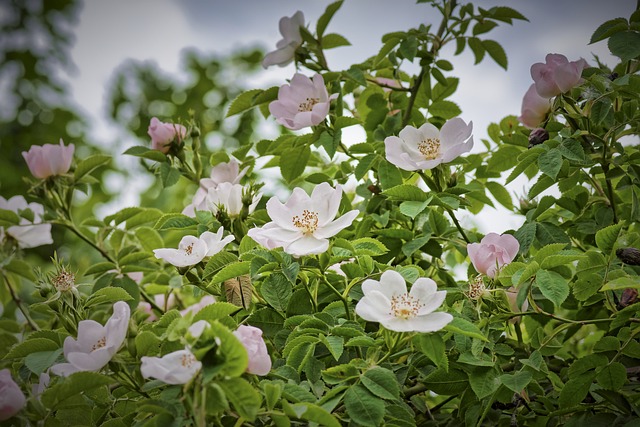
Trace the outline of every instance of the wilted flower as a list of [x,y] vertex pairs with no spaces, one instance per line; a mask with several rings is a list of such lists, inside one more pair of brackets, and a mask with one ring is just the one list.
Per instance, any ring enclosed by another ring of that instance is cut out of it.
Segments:
[[283,204],[274,196],[266,204],[267,213],[272,220],[261,228],[255,228],[248,231],[248,235],[257,242],[270,249],[282,246],[285,252],[297,257],[307,255],[323,253],[328,249],[329,243],[328,239],[350,225],[358,214],[358,210],[352,210],[335,220],[341,200],[342,190],[338,185],[334,190],[328,183],[324,182],[316,186],[310,196],[299,187],[295,188],[287,202]]
[[246,173],[249,167],[245,167],[241,172],[239,169],[239,164],[236,159],[232,159],[226,163],[221,163],[212,168],[209,178],[204,178],[200,180],[198,189],[192,199],[192,203],[185,207],[182,213],[191,217],[195,217],[195,210],[206,210],[208,209],[206,200],[209,188],[215,188],[222,183],[238,184],[240,180]]
[[184,126],[178,124],[168,123],[163,123],[155,117],[153,117],[148,128],[148,134],[152,139],[152,149],[160,151],[166,154],[170,149],[171,143],[177,138],[180,140],[185,139],[187,130]]
[[296,73],[291,80],[291,84],[286,84],[281,86],[278,93],[278,100],[274,101],[269,104],[269,110],[276,119],[277,122],[290,129],[297,130],[322,123],[329,111],[330,101],[338,95],[334,94],[329,97],[323,78],[320,74],[316,74],[312,80],[300,73]]
[[283,38],[276,44],[277,49],[265,55],[262,64],[265,69],[272,65],[284,66],[293,61],[296,49],[302,44],[302,39],[299,28],[304,26],[304,16],[301,11],[297,11],[292,17],[282,17],[279,22],[279,29]]
[[[243,206],[243,196],[251,191],[249,187],[238,184],[233,184],[228,182],[224,182],[214,187],[209,187],[205,202],[207,207],[215,215],[222,209],[230,217],[235,217],[241,214]],[[262,193],[257,193],[251,198],[251,203],[248,207],[248,214],[252,214],[262,197]]]
[[184,384],[190,381],[198,372],[202,368],[202,363],[198,361],[191,351],[184,349],[167,354],[162,357],[141,357],[141,373],[144,378],[156,378],[168,384]]
[[500,268],[512,262],[517,255],[520,247],[518,241],[514,236],[507,234],[499,235],[495,233],[489,233],[478,243],[472,243],[467,245],[467,250],[472,263],[476,270],[480,273],[486,274],[489,278],[494,278],[498,272]]
[[549,99],[541,97],[537,92],[533,83],[526,92],[522,102],[521,115],[517,118],[521,123],[530,128],[534,128],[541,124],[545,120],[547,115],[551,108],[551,103]]
[[67,376],[80,371],[98,371],[109,362],[124,342],[128,328],[130,316],[130,309],[127,303],[120,301],[113,304],[113,314],[104,326],[93,320],[83,320],[78,323],[78,338],[66,337],[63,347],[65,359],[70,363],[57,364],[51,367],[51,372],[57,375]]
[[26,399],[20,388],[15,382],[12,377],[9,369],[2,369],[0,372],[0,421],[4,421],[9,419],[16,415],[26,404]]
[[44,214],[44,208],[41,204],[33,203],[27,203],[23,196],[15,196],[7,200],[0,196],[0,209],[4,209],[19,213],[28,209],[33,213],[33,223],[25,218],[20,217],[20,225],[7,227],[5,233],[15,239],[21,248],[30,248],[53,243],[51,232],[51,224],[42,224],[42,217]]
[[59,145],[47,144],[40,146],[32,145],[28,152],[21,152],[24,158],[32,175],[37,178],[44,179],[51,176],[64,174],[69,171],[73,157],[75,147],[73,143],[65,147],[61,138]]
[[536,63],[531,66],[530,72],[535,84],[536,90],[539,95],[544,98],[550,98],[559,94],[566,92],[582,82],[581,76],[582,70],[588,66],[587,62],[583,59],[576,61],[569,62],[565,56],[560,54],[548,54],[545,59],[546,63]]
[[241,325],[233,333],[243,345],[247,351],[248,355],[248,363],[247,372],[257,375],[267,375],[271,369],[272,364],[271,359],[268,353],[266,345],[262,337],[262,330],[253,326]]
[[400,332],[432,332],[442,329],[453,320],[453,316],[445,312],[433,312],[442,305],[446,296],[446,291],[437,291],[436,283],[428,278],[420,278],[416,280],[408,293],[404,277],[394,270],[388,270],[382,273],[379,281],[368,279],[363,282],[362,289],[364,296],[356,305],[355,312],[366,321],[377,322],[389,330]]
[[157,259],[162,259],[177,267],[185,267],[194,265],[202,261],[205,257],[212,256],[221,251],[229,243],[235,239],[232,235],[223,238],[224,229],[220,226],[217,233],[207,232],[202,233],[200,238],[191,235],[185,236],[180,241],[178,249],[168,248],[155,249],[153,251]]
[[385,139],[385,147],[386,157],[388,161],[402,169],[410,171],[431,169],[443,163],[448,163],[464,152],[469,152],[473,148],[472,121],[467,125],[461,118],[452,118],[445,123],[440,131],[432,124],[427,122],[418,129],[409,125],[399,132],[399,137],[390,136]]

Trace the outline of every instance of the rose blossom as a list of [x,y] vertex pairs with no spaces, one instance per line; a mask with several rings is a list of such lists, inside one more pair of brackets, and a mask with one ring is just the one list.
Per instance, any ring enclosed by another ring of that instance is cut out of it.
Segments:
[[199,187],[192,199],[192,203],[186,206],[182,213],[191,217],[195,217],[195,210],[208,210],[206,200],[209,188],[216,188],[222,183],[227,182],[233,184],[239,184],[241,178],[246,174],[248,167],[245,167],[241,172],[239,169],[239,164],[237,160],[232,158],[228,163],[221,163],[212,168],[209,178],[204,178],[199,181]]
[[385,151],[387,160],[402,169],[411,171],[432,169],[440,164],[450,162],[464,152],[469,152],[473,148],[472,121],[467,125],[461,118],[452,118],[445,123],[440,131],[432,124],[427,122],[417,129],[411,126],[407,126],[401,130],[398,137],[390,136],[385,139]]
[[161,357],[147,357],[145,356],[141,358],[141,373],[144,378],[155,378],[172,385],[185,384],[191,380],[198,372],[202,368],[202,363],[198,361],[190,350],[186,349],[172,352]]
[[546,63],[536,63],[532,65],[530,70],[531,76],[534,80],[537,93],[544,98],[549,98],[566,92],[582,82],[581,76],[582,70],[588,66],[587,62],[583,59],[576,61],[569,62],[565,56],[560,54],[548,54],[545,59]]
[[221,251],[229,243],[234,240],[234,236],[230,235],[223,238],[224,227],[219,227],[217,233],[207,232],[202,233],[200,238],[191,235],[185,236],[182,238],[177,249],[169,248],[162,248],[153,250],[155,257],[164,260],[177,267],[185,267],[197,264],[206,257],[215,255]]
[[301,11],[297,11],[292,17],[282,17],[279,22],[279,29],[283,38],[276,43],[277,49],[265,55],[262,64],[265,69],[272,65],[285,66],[293,61],[296,49],[302,44],[302,39],[299,28],[304,26],[304,16]]
[[4,421],[9,419],[16,415],[26,404],[26,399],[20,388],[15,382],[12,377],[9,369],[2,369],[0,372],[0,421]]
[[93,320],[83,320],[79,322],[77,339],[70,337],[66,338],[63,346],[65,359],[70,363],[57,364],[51,367],[51,372],[57,375],[67,376],[80,371],[98,371],[108,363],[123,344],[127,333],[130,316],[130,308],[126,302],[120,301],[113,304],[113,314],[104,326]]
[[298,257],[303,255],[318,254],[325,252],[329,245],[328,239],[350,225],[358,214],[358,210],[352,210],[334,220],[337,215],[342,195],[342,188],[338,185],[334,190],[328,183],[324,182],[315,187],[310,197],[299,187],[295,188],[287,202],[283,204],[274,196],[268,201],[266,206],[267,212],[272,221],[259,228],[250,229],[247,234],[257,242],[270,249],[282,246],[285,252]]
[[169,151],[171,143],[177,138],[180,140],[185,139],[187,130],[184,126],[178,124],[168,123],[163,123],[155,117],[153,117],[148,128],[148,134],[152,139],[152,149],[160,151],[165,154]]
[[536,90],[535,84],[532,84],[524,95],[521,110],[521,114],[517,119],[528,128],[535,128],[543,122],[551,108],[551,103],[549,99],[541,97]]
[[40,146],[32,145],[28,152],[21,152],[24,158],[32,175],[37,178],[44,179],[56,175],[62,175],[69,171],[73,157],[75,147],[73,143],[65,147],[61,138],[59,145],[47,144]]
[[185,316],[189,313],[197,314],[201,310],[205,307],[209,305],[213,304],[217,301],[213,295],[207,294],[202,297],[198,302],[191,305],[180,311],[181,316]]
[[399,332],[433,332],[443,328],[454,319],[451,314],[444,312],[433,312],[442,305],[446,296],[446,291],[437,291],[437,284],[430,278],[420,278],[416,280],[408,293],[405,280],[400,273],[393,270],[387,270],[380,276],[380,281],[368,279],[363,282],[362,289],[364,296],[356,305],[355,312],[366,321],[378,322],[387,329]]
[[269,104],[269,111],[275,117],[277,122],[290,129],[294,130],[298,130],[303,128],[320,124],[328,114],[331,100],[337,97],[337,93],[329,96],[323,78],[320,74],[315,74],[312,80],[300,73],[296,73],[291,80],[290,84],[286,84],[281,86],[278,93],[278,100],[274,101]]
[[244,325],[240,325],[233,333],[244,346],[248,355],[248,363],[247,372],[256,375],[267,375],[271,369],[272,363],[271,359],[268,353],[266,345],[262,337],[262,330],[256,327]]
[[[206,207],[215,215],[221,210],[225,211],[229,217],[237,217],[241,213],[243,206],[243,194],[250,191],[249,187],[238,184],[233,184],[228,182],[224,182],[213,188],[209,188],[205,201]],[[254,213],[255,208],[261,199],[263,193],[258,193],[253,196],[251,204],[248,207],[248,214]]]
[[[15,196],[7,200],[0,196],[0,209],[10,210],[18,214],[21,211],[29,209],[33,212],[34,216],[33,223],[26,218],[20,217],[20,225],[7,227],[5,231],[1,226],[0,238],[5,233],[16,240],[20,248],[30,248],[53,243],[51,232],[51,224],[42,224],[42,217],[44,214],[44,207],[40,204],[32,202],[28,204],[23,196]],[[5,240],[2,237],[0,241]]]
[[517,255],[519,250],[519,244],[517,240],[514,236],[507,234],[499,235],[495,233],[489,233],[478,243],[472,243],[467,245],[468,254],[475,269],[480,273],[486,274],[489,278],[494,278],[500,268],[512,262]]

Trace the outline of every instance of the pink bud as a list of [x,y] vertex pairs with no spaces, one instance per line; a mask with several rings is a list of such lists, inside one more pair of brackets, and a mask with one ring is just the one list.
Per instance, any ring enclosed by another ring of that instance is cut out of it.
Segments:
[[185,127],[181,125],[170,123],[163,123],[155,117],[153,117],[148,128],[148,134],[152,139],[152,149],[160,151],[165,154],[169,151],[171,143],[177,138],[180,140],[185,139],[187,131]]
[[546,63],[536,63],[531,66],[531,75],[535,83],[536,90],[539,95],[544,98],[550,98],[559,94],[567,91],[581,83],[581,76],[582,70],[589,66],[583,58],[579,60],[570,62],[564,55],[556,54],[548,54],[545,59]]
[[4,421],[9,419],[16,415],[25,405],[26,401],[25,397],[19,386],[14,381],[9,370],[8,369],[0,370],[0,421]]
[[267,375],[271,369],[272,364],[271,359],[268,353],[266,345],[262,337],[262,331],[258,328],[244,325],[240,325],[233,333],[243,345],[247,351],[249,360],[247,370],[248,373],[259,375]]
[[489,233],[482,239],[480,243],[473,243],[467,245],[468,254],[475,269],[480,273],[486,274],[489,278],[494,278],[500,268],[512,262],[517,255],[519,250],[519,242],[511,235],[507,234],[499,235],[495,233]]
[[527,91],[522,102],[521,115],[517,118],[521,123],[530,128],[535,128],[543,122],[551,108],[550,99],[541,97],[536,90],[535,84],[532,84]]
[[32,175],[37,178],[44,179],[51,176],[64,174],[69,171],[73,157],[75,147],[72,143],[64,147],[62,138],[59,145],[45,144],[42,146],[31,146],[28,152],[21,152],[24,158]]

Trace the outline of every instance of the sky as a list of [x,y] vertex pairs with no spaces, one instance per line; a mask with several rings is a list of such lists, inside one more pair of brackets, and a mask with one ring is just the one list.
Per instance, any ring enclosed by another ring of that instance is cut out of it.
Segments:
[[[283,16],[292,16],[298,9],[304,13],[306,22],[313,30],[317,20],[331,0],[111,0],[107,1],[87,0],[80,14],[72,56],[78,71],[70,78],[74,99],[94,121],[93,133],[98,139],[107,140],[115,138],[106,113],[106,86],[117,67],[126,59],[153,60],[166,72],[175,73],[180,70],[182,48],[194,47],[203,52],[225,54],[242,47],[261,46],[270,52],[281,37],[278,31],[278,21]],[[498,5],[513,7],[527,17],[529,21],[515,21],[513,26],[503,24],[482,37],[496,40],[504,46],[509,62],[508,72],[487,58],[477,66],[470,51],[454,58],[452,50],[442,52],[443,56],[454,64],[454,70],[450,75],[461,78],[458,90],[452,99],[461,107],[463,120],[474,122],[475,151],[482,149],[481,138],[486,138],[487,125],[506,116],[519,114],[522,97],[532,82],[529,72],[531,64],[543,61],[547,53],[562,53],[571,60],[583,58],[592,64],[594,52],[604,63],[615,64],[604,42],[588,45],[591,34],[604,21],[618,17],[628,18],[637,5],[635,0],[480,0],[473,3],[485,9]],[[335,70],[344,69],[377,53],[382,45],[381,38],[385,33],[416,27],[422,23],[439,25],[439,13],[429,5],[407,0],[346,0],[329,25],[327,32],[336,32],[347,38],[353,45],[328,51],[327,56],[330,67]],[[296,72],[293,64],[286,67],[271,67],[248,84],[263,88],[284,83]],[[500,231],[521,226],[522,218],[512,218],[495,223],[495,211],[486,208],[479,218],[464,220],[478,222],[480,231]],[[523,194],[522,182],[513,182],[508,189]],[[356,133],[346,138],[360,138]]]

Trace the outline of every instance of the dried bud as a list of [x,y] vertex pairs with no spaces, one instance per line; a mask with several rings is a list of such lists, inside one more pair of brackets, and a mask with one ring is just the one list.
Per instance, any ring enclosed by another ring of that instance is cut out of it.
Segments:
[[367,188],[370,192],[377,195],[378,194],[382,191],[381,190],[378,186],[371,184],[373,185],[369,185]]
[[611,81],[612,81],[619,77],[618,73],[614,72],[612,73],[608,76]]
[[637,289],[631,288],[625,288],[621,296],[620,300],[618,304],[618,308],[621,309],[633,304],[637,301],[638,293]]
[[544,142],[549,139],[549,134],[547,130],[542,128],[537,128],[532,130],[529,136],[529,143],[528,147],[529,149]]
[[617,257],[625,264],[637,266],[640,265],[640,250],[635,248],[621,248],[616,251]]

